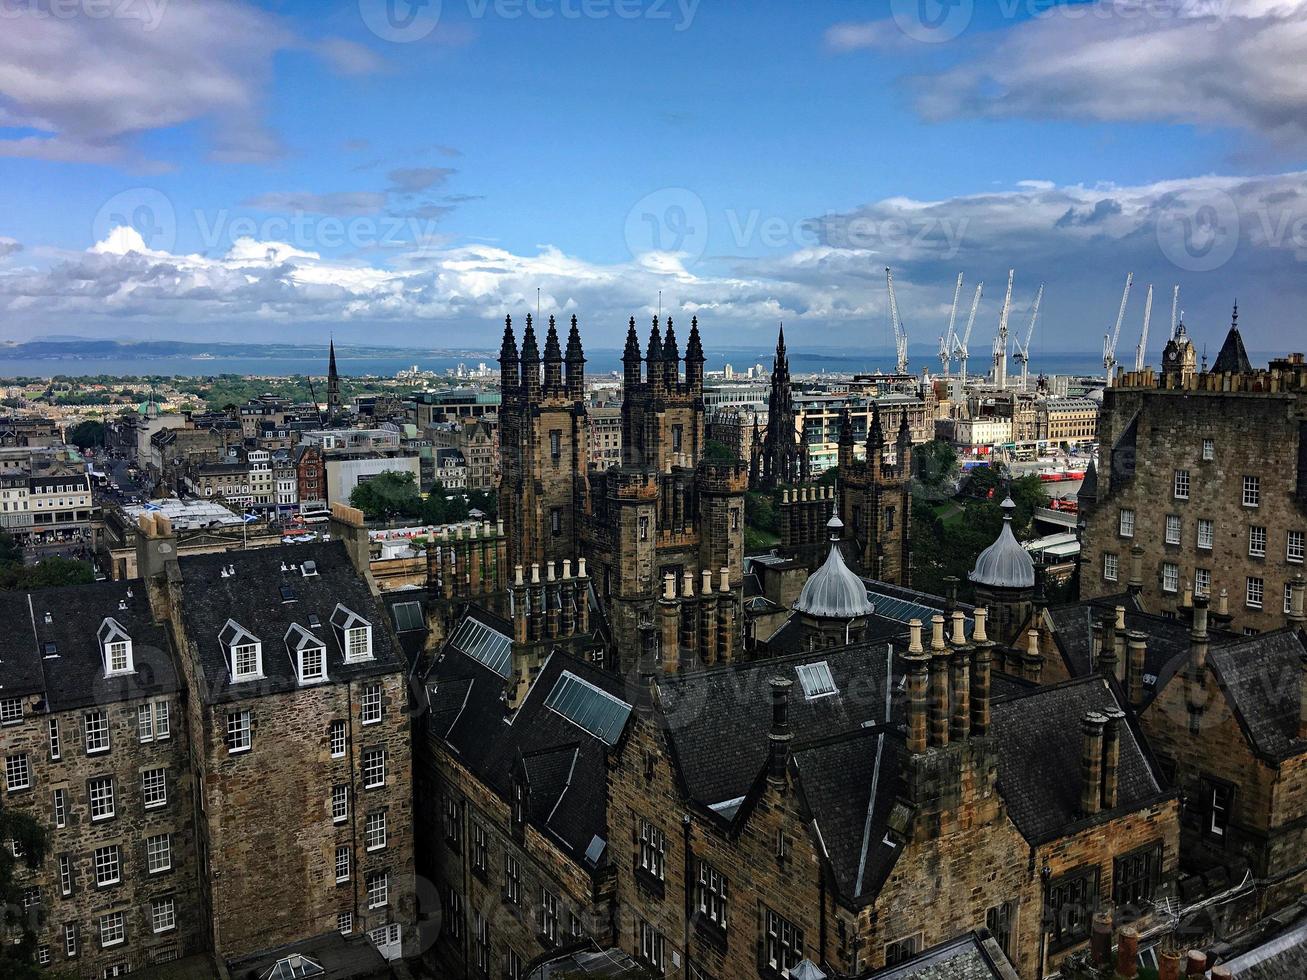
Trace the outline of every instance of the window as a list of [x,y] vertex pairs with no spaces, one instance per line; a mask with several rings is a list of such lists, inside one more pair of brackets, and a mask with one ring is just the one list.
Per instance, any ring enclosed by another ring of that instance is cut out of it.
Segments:
[[1142,911],[1145,905],[1153,900],[1160,879],[1161,859],[1161,844],[1157,843],[1140,849],[1116,859],[1113,866],[1113,903],[1118,908],[1126,907]]
[[1185,500],[1189,499],[1190,487],[1190,475],[1188,469],[1178,469],[1174,471],[1173,488],[1173,495],[1175,499]]
[[227,713],[227,731],[226,740],[229,754],[236,754],[245,752],[250,750],[252,746],[252,713],[247,709]]
[[71,859],[65,855],[61,855],[58,859],[58,864],[60,888],[60,893],[63,897],[72,894],[72,882]]
[[1117,581],[1119,573],[1119,557],[1116,553],[1103,553],[1103,574],[1104,580],[1112,582]]
[[1089,868],[1062,877],[1051,884],[1048,891],[1049,913],[1054,948],[1063,948],[1088,938],[1090,925],[1097,902],[1097,869]]
[[385,812],[376,812],[367,815],[365,826],[365,846],[367,851],[374,851],[384,848],[387,843],[387,818]]
[[299,651],[300,683],[308,683],[326,679],[325,648],[318,646],[314,647],[310,646]]
[[365,626],[347,629],[347,642],[346,659],[352,661],[371,657],[370,628]]
[[770,909],[765,909],[765,961],[768,968],[776,973],[782,973],[791,969],[803,959],[803,934],[800,929]]
[[1262,608],[1264,596],[1264,579],[1256,577],[1248,577],[1246,580],[1246,605],[1250,608],[1258,609]]
[[1288,562],[1301,564],[1304,560],[1305,538],[1304,532],[1300,530],[1296,531],[1287,531],[1286,558]]
[[50,759],[57,762],[61,757],[61,744],[58,721],[57,719],[51,718],[48,722],[48,730]]
[[664,865],[666,848],[666,839],[664,834],[646,819],[640,819],[640,870],[658,880],[663,880],[665,873]]
[[258,644],[243,644],[234,647],[232,651],[233,677],[237,679],[256,677],[260,674],[260,657]]
[[46,966],[50,965],[51,961],[51,954],[49,945],[40,945],[37,949],[37,960],[39,965]]
[[109,845],[95,849],[94,854],[94,865],[97,888],[118,883],[120,879],[120,853],[118,845]]
[[886,965],[890,966],[906,962],[914,957],[918,951],[920,936],[916,935],[888,943],[885,947]]
[[107,644],[108,666],[109,673],[117,673],[126,672],[131,669],[131,661],[129,653],[129,643],[120,641]]
[[344,822],[348,817],[348,785],[336,785],[332,787],[331,802],[331,813],[333,822],[338,823]]
[[700,915],[717,927],[724,930],[727,925],[727,907],[728,885],[727,878],[706,862],[700,862],[696,889],[698,909]]
[[487,833],[484,826],[476,821],[472,823],[472,867],[474,871],[485,873],[488,867],[488,844]]
[[115,816],[113,782],[111,777],[101,777],[89,781],[88,785],[91,817],[92,821],[107,819]]
[[362,752],[362,765],[364,788],[377,788],[385,785],[385,753],[383,749],[370,749]]
[[1200,549],[1211,550],[1214,545],[1214,521],[1210,519],[1198,519],[1197,544]]
[[170,835],[165,833],[160,835],[148,837],[146,841],[147,871],[151,874],[155,874],[171,870],[171,852]]
[[560,460],[561,456],[561,430],[551,430],[549,434],[550,448],[550,453],[552,461],[556,462]]
[[125,941],[125,920],[124,913],[120,911],[99,916],[99,927],[100,943],[102,947],[108,947],[120,944]]
[[1292,593],[1293,587],[1292,583],[1286,583],[1284,587],[1283,604],[1283,612],[1287,615],[1292,612]]
[[515,951],[510,948],[506,950],[504,960],[504,970],[505,980],[522,980],[523,976],[523,962],[521,956]]
[[144,771],[142,775],[142,789],[145,808],[150,809],[162,806],[167,803],[166,774],[166,768],[157,768]]
[[1207,462],[1215,459],[1215,441],[1211,438],[1206,438],[1202,440],[1202,459]]
[[170,724],[169,703],[165,701],[156,701],[154,705],[154,727],[156,740],[167,740],[170,736]]
[[73,958],[77,956],[78,946],[78,927],[76,923],[69,923],[64,926],[64,939],[66,957]]
[[7,790],[11,792],[29,788],[31,776],[27,754],[19,754],[6,757],[5,768]]
[[551,508],[550,513],[550,526],[552,535],[557,536],[562,533],[562,510],[559,508]]
[[1248,553],[1250,557],[1265,557],[1267,541],[1267,529],[1263,526],[1249,526]]
[[504,894],[507,901],[514,905],[521,905],[521,871],[519,861],[514,855],[506,853],[504,866],[505,884]]
[[1119,536],[1126,538],[1133,538],[1135,530],[1135,511],[1132,509],[1121,509],[1119,513]]
[[543,940],[549,945],[556,945],[558,938],[558,897],[542,886],[540,894],[540,905],[539,930]]
[[665,954],[665,939],[650,923],[640,920],[640,942],[639,957],[660,975],[664,972]]
[[53,815],[56,828],[63,828],[66,824],[67,809],[66,806],[66,790],[61,788],[53,790]]
[[361,721],[364,725],[379,723],[382,719],[382,686],[378,683],[364,685],[361,702]]
[[1210,569],[1197,568],[1195,571],[1194,587],[1195,595],[1206,597],[1210,596],[1211,590],[1212,574]]
[[366,880],[367,901],[369,909],[387,906],[389,899],[389,881],[388,872],[382,871],[368,873]]
[[344,911],[337,914],[337,928],[339,932],[345,935],[349,935],[352,931],[353,923],[351,911]]
[[484,975],[488,975],[490,971],[490,963],[491,955],[489,929],[489,923],[480,912],[474,912],[474,927],[475,961],[478,972]]
[[158,899],[151,901],[151,919],[153,932],[157,934],[173,930],[176,926],[175,899],[169,898]]
[[647,541],[649,537],[649,520],[648,516],[640,516],[638,520],[639,538],[640,541]]
[[1178,591],[1179,585],[1179,567],[1175,563],[1167,562],[1162,565],[1162,587],[1163,591],[1173,593]]
[[1260,503],[1260,478],[1257,476],[1251,476],[1247,475],[1243,477],[1243,487],[1242,500],[1243,506],[1251,508],[1259,507]]
[[1201,800],[1206,811],[1205,829],[1208,834],[1218,837],[1225,837],[1229,824],[1229,816],[1233,795],[1233,787],[1225,783],[1202,777],[1200,784]]
[[337,846],[335,852],[335,879],[337,883],[348,881],[350,877],[350,850],[348,846]]
[[86,753],[91,754],[105,752],[110,749],[109,725],[107,712],[100,710],[86,713],[84,717],[85,727],[85,737]]
[[329,742],[330,754],[332,758],[341,758],[345,756],[347,744],[346,739],[346,724],[342,719],[330,722],[329,733]]
[[986,913],[986,926],[1004,953],[1010,955],[1011,941],[1014,930],[1016,911],[1016,901],[1008,901],[988,909]]
[[1181,542],[1181,519],[1179,515],[1167,515],[1165,525],[1165,542],[1169,545],[1179,545]]
[[154,736],[153,711],[151,704],[145,704],[138,707],[137,714],[137,725],[138,741],[143,743],[153,741]]
[[21,722],[24,714],[22,697],[0,698],[0,724],[15,724]]

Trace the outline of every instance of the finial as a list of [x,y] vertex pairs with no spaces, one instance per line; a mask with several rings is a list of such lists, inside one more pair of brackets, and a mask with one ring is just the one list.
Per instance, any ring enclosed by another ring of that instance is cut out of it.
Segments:
[[1237,330],[1238,316],[1238,304],[1236,299],[1234,303],[1232,317],[1232,330]]

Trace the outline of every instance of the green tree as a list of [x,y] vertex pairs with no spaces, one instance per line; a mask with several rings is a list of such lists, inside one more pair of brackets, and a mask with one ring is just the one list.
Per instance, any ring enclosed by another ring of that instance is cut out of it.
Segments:
[[105,427],[103,422],[92,420],[85,420],[70,428],[67,432],[67,438],[70,443],[82,449],[93,448],[103,446],[105,441]]
[[387,521],[402,518],[415,518],[422,514],[423,506],[414,475],[410,472],[385,471],[366,481],[358,484],[351,493],[350,500],[351,505],[363,511],[367,519]]
[[711,461],[733,461],[738,458],[736,453],[723,442],[713,439],[707,439],[704,448],[704,459]]
[[0,564],[0,589],[13,590],[35,589],[59,586],[88,584],[94,581],[94,569],[89,562],[57,556],[49,556],[32,565],[26,565],[19,561]]
[[[36,942],[35,922],[23,908],[20,884],[14,881],[19,859],[14,857],[12,848],[0,848],[0,906],[3,910],[3,924],[6,929],[22,936],[16,944],[7,940],[0,944],[0,976],[10,980],[36,980],[42,976],[34,962]],[[0,839],[18,841],[24,854],[23,861],[29,869],[39,869],[44,860],[47,843],[44,831],[38,823],[24,814],[12,809],[0,808]]]
[[958,477],[959,463],[956,449],[946,440],[934,440],[915,448],[912,453],[915,475],[922,484],[929,488],[938,490],[952,487]]

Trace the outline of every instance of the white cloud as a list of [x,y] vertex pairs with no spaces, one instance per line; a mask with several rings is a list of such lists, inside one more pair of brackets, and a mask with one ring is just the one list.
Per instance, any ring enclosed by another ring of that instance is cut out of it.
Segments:
[[385,206],[387,198],[383,192],[335,192],[318,194],[305,192],[269,192],[244,201],[244,206],[271,212],[298,212],[329,215],[365,215],[378,213]]

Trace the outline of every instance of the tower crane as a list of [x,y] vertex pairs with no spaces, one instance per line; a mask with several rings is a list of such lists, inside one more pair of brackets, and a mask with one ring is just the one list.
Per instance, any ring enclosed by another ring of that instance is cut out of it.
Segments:
[[1150,325],[1153,300],[1153,285],[1149,284],[1147,291],[1143,327],[1140,340],[1135,352],[1135,371],[1142,371],[1144,368]]
[[1174,286],[1171,316],[1171,323],[1169,340],[1173,340],[1177,331],[1181,316],[1178,306],[1180,288],[1178,284]]
[[941,370],[945,378],[949,377],[950,369],[950,364],[956,339],[954,330],[959,301],[963,282],[963,273],[958,274],[956,286],[945,336],[941,336],[938,356],[941,364]]
[[1104,337],[1103,364],[1107,375],[1106,380],[1107,386],[1112,386],[1114,371],[1117,363],[1116,356],[1116,351],[1130,293],[1133,283],[1133,272],[1128,274],[1121,301],[1118,316],[1113,331]]
[[968,346],[976,318],[979,304],[983,291],[983,281],[977,285],[964,334],[956,344],[954,352],[960,363],[960,376],[961,388],[965,391],[969,354]]
[[1007,373],[1008,345],[1008,323],[1010,314],[1013,286],[1014,270],[1010,269],[1006,295],[1001,312],[998,331],[995,338],[993,352],[993,371],[995,386],[1000,389],[1006,387]]
[[887,282],[889,298],[889,312],[895,338],[896,358],[896,373],[900,375],[906,374],[908,366],[907,345],[907,336],[899,315],[891,269],[886,267]]
[[1014,358],[1022,367],[1022,375],[1021,390],[1026,391],[1028,382],[1029,351],[1041,304],[1045,285],[1041,283],[1031,310],[1030,320],[1024,344],[1016,340]]

